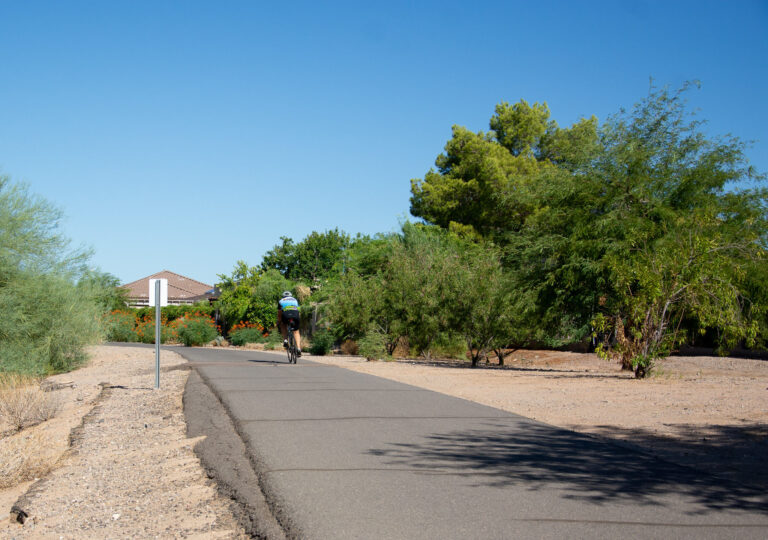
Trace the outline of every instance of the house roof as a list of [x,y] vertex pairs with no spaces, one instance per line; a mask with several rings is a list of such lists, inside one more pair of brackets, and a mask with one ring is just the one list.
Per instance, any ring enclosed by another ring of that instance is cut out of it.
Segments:
[[188,299],[203,296],[213,288],[213,286],[187,277],[167,270],[164,270],[146,277],[121,286],[122,289],[127,289],[129,298],[149,298],[149,279],[168,279],[168,299]]

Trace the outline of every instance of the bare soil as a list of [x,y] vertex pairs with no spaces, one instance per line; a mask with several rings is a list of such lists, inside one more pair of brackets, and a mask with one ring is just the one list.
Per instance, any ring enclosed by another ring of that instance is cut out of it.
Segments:
[[[14,435],[0,425],[0,456],[25,436],[31,441],[25,452],[45,453],[52,469],[42,477],[0,492],[0,538],[72,538],[143,537],[242,538],[246,534],[234,520],[229,500],[216,492],[192,449],[203,437],[187,438],[181,398],[188,375],[182,357],[164,350],[160,390],[154,390],[154,350],[143,348],[101,346],[94,349],[89,367],[48,379],[63,406],[56,418]],[[613,363],[598,359],[595,355],[544,351],[520,351],[502,368],[492,365],[471,369],[461,362],[376,361],[340,356],[305,358],[407,383],[492,406],[558,426],[609,439],[681,464],[697,467],[746,484],[768,487],[768,361],[710,357],[673,357],[661,363],[656,376],[639,381]],[[31,516],[23,526],[6,519],[12,504],[17,503]]]
[[234,519],[229,501],[222,497],[204,472],[192,448],[201,438],[188,438],[182,408],[182,393],[189,374],[185,360],[175,353],[164,351],[161,356],[161,388],[155,389],[155,362],[153,349],[100,346],[95,348],[88,367],[47,379],[63,405],[57,417],[40,425],[0,439],[0,456],[11,441],[41,433],[45,449],[29,446],[23,450],[29,453],[43,451],[52,471],[42,478],[0,492],[0,518],[8,515],[14,503],[29,516],[23,525],[13,522],[14,513],[1,521],[0,538],[247,538]]

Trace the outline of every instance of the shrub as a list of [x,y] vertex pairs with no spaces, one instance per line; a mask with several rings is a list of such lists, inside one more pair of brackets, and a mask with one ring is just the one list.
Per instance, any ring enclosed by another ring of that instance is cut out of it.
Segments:
[[101,341],[103,337],[100,313],[95,303],[81,296],[71,281],[56,276],[44,275],[15,275],[12,281],[0,286],[0,312],[4,314],[0,319],[0,371],[12,371],[39,376],[72,370],[82,364],[87,357],[85,347]]
[[24,375],[12,373],[2,373],[0,377],[0,419],[17,431],[30,427],[54,417],[58,409],[58,402],[53,395],[42,390],[36,378]]
[[312,337],[312,341],[309,350],[312,355],[326,355],[331,351],[334,341],[333,335],[327,330],[321,329],[316,332]]
[[265,349],[270,350],[274,350],[282,348],[283,338],[279,331],[275,331],[265,337]]
[[50,435],[41,430],[32,429],[24,432],[5,437],[0,440],[0,489],[11,487],[21,483],[43,477],[54,468],[61,454],[55,440],[51,440]]
[[359,351],[359,346],[357,342],[349,339],[342,342],[340,346],[340,349],[343,355],[357,355]]
[[378,331],[369,331],[359,340],[358,345],[360,354],[370,360],[374,360],[387,357],[387,336]]
[[[192,305],[170,305],[161,307],[161,318],[170,322],[188,315],[196,313],[201,313],[212,317],[216,309],[206,301],[202,301]],[[136,316],[140,319],[146,317],[154,318],[156,308],[152,306],[145,306],[136,310]]]
[[241,322],[232,327],[229,333],[229,340],[232,345],[241,346],[247,343],[260,343],[265,341],[266,339],[263,334],[263,327],[259,324],[248,322]]
[[434,357],[441,358],[449,358],[462,360],[466,360],[467,346],[462,336],[445,333],[439,333],[430,346],[428,352],[428,356],[423,350],[422,353],[428,358]]
[[[136,340],[142,343],[154,344],[155,340],[156,330],[154,317],[146,315],[136,320],[136,325],[134,329]],[[169,325],[165,319],[161,317],[161,343],[165,343],[169,341],[178,341],[177,329],[173,323]]]
[[106,334],[107,341],[122,342],[134,342],[138,340],[137,335],[134,330],[136,321],[135,316],[131,313],[120,310],[115,310],[104,316],[103,320]]
[[179,340],[186,346],[199,346],[208,343],[218,336],[217,328],[213,319],[206,315],[198,312],[185,316],[173,322],[178,322],[176,329],[178,333]]

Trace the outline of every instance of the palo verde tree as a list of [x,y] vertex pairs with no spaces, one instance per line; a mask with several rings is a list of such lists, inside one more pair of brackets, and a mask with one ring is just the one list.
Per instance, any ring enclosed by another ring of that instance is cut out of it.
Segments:
[[4,313],[0,320],[0,371],[18,371],[36,375],[42,375],[71,369],[85,358],[85,347],[101,339],[99,317],[106,306],[97,304],[94,297],[99,295],[93,286],[88,289],[94,294],[84,294],[75,284],[85,271],[89,253],[70,249],[68,240],[61,232],[62,212],[43,199],[30,193],[26,186],[11,183],[7,177],[0,177],[0,312]]

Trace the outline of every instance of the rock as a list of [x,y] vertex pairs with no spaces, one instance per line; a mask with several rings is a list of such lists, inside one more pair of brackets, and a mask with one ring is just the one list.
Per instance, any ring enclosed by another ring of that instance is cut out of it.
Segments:
[[22,524],[27,520],[29,516],[27,512],[15,505],[11,508],[10,514],[10,518],[12,522],[16,522]]

